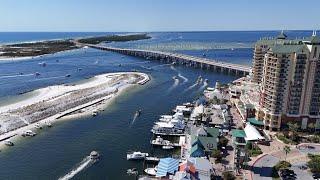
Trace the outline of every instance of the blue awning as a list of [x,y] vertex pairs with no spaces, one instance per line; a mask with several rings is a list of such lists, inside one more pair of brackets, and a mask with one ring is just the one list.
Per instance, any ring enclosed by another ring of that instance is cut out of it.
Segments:
[[156,177],[162,177],[167,176],[167,173],[174,174],[174,172],[178,170],[179,162],[179,160],[178,159],[168,158],[162,158],[164,159],[160,159],[160,161],[158,165],[158,169],[156,173]]

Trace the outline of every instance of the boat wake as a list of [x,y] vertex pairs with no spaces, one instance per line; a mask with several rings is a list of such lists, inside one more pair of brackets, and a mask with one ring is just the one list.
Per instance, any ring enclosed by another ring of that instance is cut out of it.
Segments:
[[186,89],[182,92],[185,92],[190,90],[199,84],[197,83],[194,84],[190,86]]
[[30,82],[39,81],[44,80],[53,79],[62,78],[66,76],[55,76],[57,77],[53,77],[43,78],[38,79],[27,81]]
[[205,86],[206,88],[208,84],[209,83],[205,82],[203,84],[199,89],[199,91],[201,91],[205,89]]
[[130,125],[130,127],[133,125],[139,115],[137,114],[136,113],[133,117],[133,119]]
[[170,66],[171,69],[177,72],[179,72],[172,66]]
[[164,64],[152,66],[151,68],[164,66],[173,65],[171,63],[169,64]]
[[179,79],[175,79],[175,81],[173,85],[168,89],[168,92],[170,92],[175,88],[177,87],[179,83]]
[[186,84],[184,83],[188,82],[188,78],[185,77],[180,74],[177,75],[185,81],[181,84]]
[[8,78],[21,77],[29,76],[33,76],[35,74],[21,74],[17,75],[10,75],[0,76],[1,80],[3,78]]
[[70,171],[69,173],[64,176],[59,178],[59,180],[68,180],[75,176],[76,174],[85,169],[88,168],[98,160],[92,159],[91,160],[90,156],[88,156],[85,158]]

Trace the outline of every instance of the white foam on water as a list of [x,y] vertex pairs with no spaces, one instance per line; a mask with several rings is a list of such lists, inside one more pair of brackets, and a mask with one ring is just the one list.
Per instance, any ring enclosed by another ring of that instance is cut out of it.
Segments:
[[85,158],[76,166],[67,174],[64,176],[59,178],[58,180],[68,180],[75,176],[78,173],[86,168],[87,168],[93,164],[94,160],[93,160],[88,156]]
[[175,81],[173,85],[168,89],[168,92],[170,92],[174,89],[179,85],[179,79],[175,79]]
[[36,74],[20,74],[18,75],[14,75],[4,76],[0,76],[0,78],[8,78],[21,77],[32,76]]
[[185,81],[181,84],[186,84],[184,83],[188,82],[188,78],[185,77],[180,74],[177,75]]
[[207,87],[208,83],[204,82],[203,84],[199,89],[199,91],[206,89],[204,88]]
[[194,84],[187,88],[182,92],[185,92],[190,90],[199,84],[197,83]]
[[138,114],[135,114],[133,117],[133,119],[130,125],[130,127],[131,127],[137,118],[138,116]]

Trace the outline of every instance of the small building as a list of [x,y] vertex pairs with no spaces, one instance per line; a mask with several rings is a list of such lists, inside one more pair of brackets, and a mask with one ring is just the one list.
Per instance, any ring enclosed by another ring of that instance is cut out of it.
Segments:
[[179,161],[178,159],[168,158],[162,158],[159,163],[158,165],[158,169],[156,173],[156,177],[160,177],[166,179],[172,179],[176,171],[178,171],[179,165]]
[[219,129],[215,128],[206,127],[208,128],[203,127],[198,128],[198,129],[195,133],[191,134],[191,143],[190,156],[193,157],[204,157],[210,155],[211,155],[211,151],[214,149],[217,149],[218,138],[220,133],[219,134]]

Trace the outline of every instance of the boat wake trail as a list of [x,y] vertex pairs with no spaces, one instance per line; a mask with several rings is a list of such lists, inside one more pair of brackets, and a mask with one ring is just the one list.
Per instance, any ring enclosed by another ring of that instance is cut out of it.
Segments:
[[188,78],[185,77],[180,74],[177,75],[185,81],[181,84],[186,84],[184,83],[188,82]]
[[179,79],[175,79],[175,81],[173,85],[168,89],[168,92],[170,92],[175,88],[177,87],[179,83]]
[[183,91],[184,92],[191,90],[193,88],[199,84],[197,83],[196,83],[192,85]]
[[28,82],[40,81],[43,80],[53,79],[62,78],[66,76],[57,76],[55,77],[42,78],[29,81]]
[[209,83],[205,82],[203,84],[199,89],[199,91],[201,91],[205,89],[205,88],[208,84]]
[[130,125],[130,127],[133,125],[138,116],[138,114],[135,114],[133,117],[133,119]]
[[172,66],[170,66],[171,69],[177,72],[179,72]]
[[92,159],[88,156],[85,158],[78,164],[67,174],[64,176],[59,178],[58,180],[68,180],[75,176],[76,174],[85,169],[91,166],[96,160]]
[[8,78],[21,77],[32,76],[35,74],[20,74],[22,75],[18,74],[20,75],[12,75],[0,76],[0,79],[4,78]]
[[153,67],[151,68],[158,67],[171,65],[173,64],[162,64],[160,65],[151,66]]

